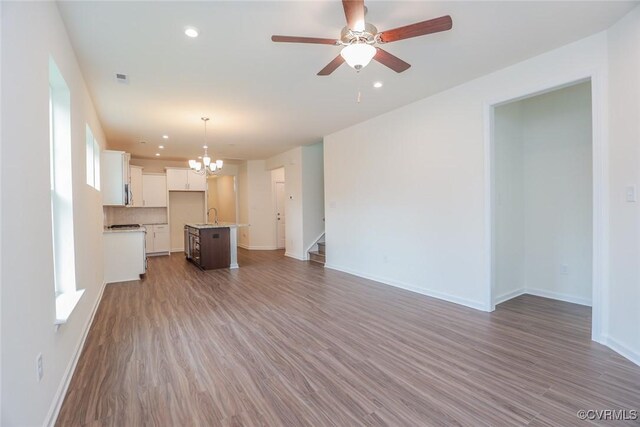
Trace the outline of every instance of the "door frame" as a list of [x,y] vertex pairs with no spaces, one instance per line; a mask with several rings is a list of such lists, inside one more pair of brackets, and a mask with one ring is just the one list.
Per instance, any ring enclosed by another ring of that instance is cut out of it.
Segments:
[[[274,181],[274,186],[275,210],[276,217],[277,216],[278,210],[278,201],[277,188],[279,184],[282,184],[283,192],[283,208],[285,220],[286,222],[286,185],[285,181]],[[285,236],[284,245],[282,246],[279,245],[280,234],[279,229],[279,224],[277,218],[276,218],[275,223],[276,242],[275,243],[276,249],[286,249],[286,224],[285,227]]]
[[493,160],[494,156],[494,141],[495,107],[587,81],[591,81],[592,121],[592,286],[592,317],[591,334],[592,340],[604,344],[606,340],[608,309],[606,302],[608,291],[608,249],[609,221],[608,201],[609,197],[608,178],[609,174],[607,120],[607,98],[606,71],[590,70],[585,72],[560,77],[552,81],[540,82],[525,88],[521,88],[506,96],[488,101],[484,103],[484,160],[485,174],[484,178],[485,222],[485,276],[484,280],[486,289],[485,310],[490,312],[495,310],[495,226],[494,221],[495,201],[494,186],[495,177]]

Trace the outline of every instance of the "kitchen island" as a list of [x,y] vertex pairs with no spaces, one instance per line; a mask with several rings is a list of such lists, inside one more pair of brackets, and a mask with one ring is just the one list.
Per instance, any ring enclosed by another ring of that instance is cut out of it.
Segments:
[[203,270],[223,268],[228,268],[233,269],[238,268],[237,257],[237,229],[248,224],[241,224],[220,222],[218,223],[191,223],[185,224],[184,233],[185,254],[187,259]]

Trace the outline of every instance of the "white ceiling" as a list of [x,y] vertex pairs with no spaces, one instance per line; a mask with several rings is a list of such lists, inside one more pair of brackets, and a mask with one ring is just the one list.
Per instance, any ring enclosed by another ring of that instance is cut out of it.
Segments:
[[[327,78],[315,74],[339,53],[339,46],[274,43],[269,40],[272,34],[337,38],[345,20],[340,1],[262,1],[186,2],[71,1],[58,3],[111,148],[125,150],[138,157],[152,157],[160,151],[162,158],[185,159],[202,154],[203,139],[202,115],[210,116],[209,145],[218,159],[262,159],[296,146],[321,141],[323,136],[482,75],[606,29],[639,3],[635,2],[597,1],[543,2],[538,1],[480,2],[368,1],[367,21],[384,30],[448,14],[454,19],[452,31],[391,43],[384,48],[413,65],[409,70],[399,75],[374,61],[358,74],[345,64]],[[199,28],[200,37],[191,40],[182,33],[187,25]],[[115,73],[126,73],[130,79],[128,86],[115,81]],[[382,89],[373,89],[373,81],[385,82]],[[361,104],[356,102],[358,87],[362,93]],[[160,138],[165,132],[171,139]],[[158,151],[160,143],[167,147]]]

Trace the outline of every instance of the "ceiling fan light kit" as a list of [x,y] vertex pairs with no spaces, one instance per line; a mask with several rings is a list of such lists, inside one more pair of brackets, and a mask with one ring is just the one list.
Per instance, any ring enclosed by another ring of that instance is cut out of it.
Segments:
[[367,66],[376,54],[376,49],[371,45],[364,43],[355,43],[346,46],[341,50],[340,54],[347,63],[351,67],[358,71]]
[[305,43],[344,46],[339,55],[320,71],[317,75],[324,76],[329,75],[344,62],[359,72],[373,59],[400,74],[412,66],[406,62],[375,45],[382,44],[449,30],[452,28],[452,18],[448,15],[381,32],[373,25],[365,21],[366,8],[363,0],[342,0],[343,7],[347,23],[341,32],[340,39],[334,39],[275,35],[271,38],[273,42]]

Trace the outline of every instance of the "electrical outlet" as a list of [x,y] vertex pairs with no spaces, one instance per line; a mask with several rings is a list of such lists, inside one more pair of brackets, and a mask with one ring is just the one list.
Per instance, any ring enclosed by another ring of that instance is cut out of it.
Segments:
[[561,264],[560,269],[560,274],[565,275],[569,274],[568,273],[568,265],[566,264]]
[[39,382],[40,382],[44,374],[43,365],[43,360],[41,352],[37,357],[37,377]]

